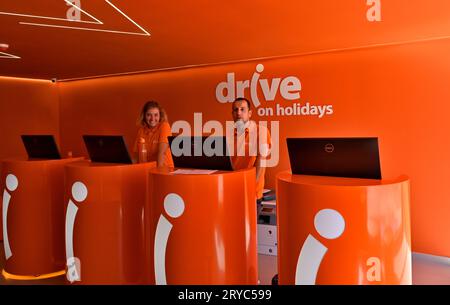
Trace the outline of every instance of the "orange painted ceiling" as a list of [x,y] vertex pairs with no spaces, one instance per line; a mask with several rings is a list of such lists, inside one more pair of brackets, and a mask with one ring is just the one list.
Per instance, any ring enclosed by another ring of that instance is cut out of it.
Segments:
[[[259,58],[299,54],[331,49],[349,48],[375,44],[422,39],[450,35],[450,0],[382,0],[382,22],[369,22],[365,16],[369,7],[366,0],[228,0],[224,1],[214,0],[79,0],[81,11],[67,4],[67,0],[0,0],[0,44],[5,43],[10,47],[6,50],[0,50],[0,75],[7,76],[49,79],[56,78],[60,80],[188,66],[202,65]],[[67,21],[68,11],[81,14],[81,21]]]

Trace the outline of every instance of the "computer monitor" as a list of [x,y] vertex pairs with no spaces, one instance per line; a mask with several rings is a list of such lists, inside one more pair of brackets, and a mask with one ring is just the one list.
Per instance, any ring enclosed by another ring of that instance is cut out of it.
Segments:
[[88,152],[90,158],[92,162],[103,163],[111,163],[132,164],[132,159],[131,159],[123,137],[124,136],[118,136],[112,135],[108,136],[104,135],[83,135],[83,139]]
[[287,143],[292,174],[357,178],[376,179],[381,179],[381,173],[379,155],[378,138],[288,138]]
[[45,159],[43,160],[50,159],[62,159],[60,154],[53,135],[22,135],[21,137],[27,153],[29,159]]
[[184,168],[218,170],[229,171],[233,170],[226,140],[226,137],[222,136],[169,136],[168,138],[175,167]]

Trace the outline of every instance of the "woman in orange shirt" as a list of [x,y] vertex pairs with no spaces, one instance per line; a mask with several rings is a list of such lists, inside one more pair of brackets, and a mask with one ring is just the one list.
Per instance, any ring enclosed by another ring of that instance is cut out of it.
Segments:
[[141,126],[138,132],[134,147],[134,153],[137,158],[139,155],[139,143],[143,143],[146,145],[147,153],[147,162],[157,161],[157,166],[160,167],[164,166],[173,167],[173,162],[169,146],[168,137],[172,135],[170,126],[167,120],[167,116],[165,112],[157,102],[153,101],[148,101],[143,107],[138,120],[139,125]]

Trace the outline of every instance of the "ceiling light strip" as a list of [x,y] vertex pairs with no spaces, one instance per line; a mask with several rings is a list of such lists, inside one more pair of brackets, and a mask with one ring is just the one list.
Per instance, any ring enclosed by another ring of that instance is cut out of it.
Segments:
[[127,19],[140,29],[140,30],[144,32],[146,36],[150,36],[150,33],[143,28],[133,20],[129,17],[113,4],[108,0],[105,0],[106,2],[121,14]]
[[149,36],[149,34],[140,33],[132,32],[119,31],[109,30],[97,29],[89,28],[75,27],[65,26],[55,25],[43,24],[35,23],[23,22],[19,22],[19,24],[46,27],[52,27],[57,28],[68,29],[83,30],[90,31],[105,32],[121,34],[136,35],[145,36]]
[[[150,36],[150,33],[133,20],[116,6],[108,0],[104,1],[128,20],[142,31],[142,33],[122,31],[110,30],[97,29],[93,28],[88,28],[68,26],[47,24],[40,23],[26,22],[19,22],[19,24],[25,25],[29,25],[45,27],[49,27],[67,29],[71,29],[92,31],[113,33],[122,34],[135,35],[146,36]],[[63,0],[68,4],[87,15],[91,18],[95,20],[95,22],[91,21],[73,20],[61,18],[33,15],[21,14],[6,12],[0,12],[0,14],[7,15],[26,17],[52,20],[73,22],[94,24],[98,24],[103,25],[104,23],[79,7],[73,3],[68,0]]]
[[0,58],[13,59],[21,59],[21,57],[11,54],[2,52],[0,52]]
[[7,15],[23,17],[35,18],[42,19],[55,20],[59,21],[76,22],[80,23],[99,24],[103,24],[100,20],[100,23],[96,21],[89,21],[77,20],[73,20],[62,18],[50,17],[34,15],[20,14],[16,13],[4,12],[0,12],[0,15]]

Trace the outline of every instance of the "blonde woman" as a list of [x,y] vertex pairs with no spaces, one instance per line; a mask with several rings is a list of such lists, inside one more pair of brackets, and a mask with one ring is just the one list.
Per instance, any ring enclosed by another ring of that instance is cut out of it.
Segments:
[[147,162],[156,161],[158,167],[165,167],[163,166],[174,167],[173,162],[169,146],[168,137],[172,135],[170,126],[167,120],[167,116],[164,110],[156,101],[148,101],[143,107],[140,115],[138,121],[140,128],[138,132],[134,147],[134,153],[137,158],[139,154],[138,147],[138,143],[145,143],[147,150]]

